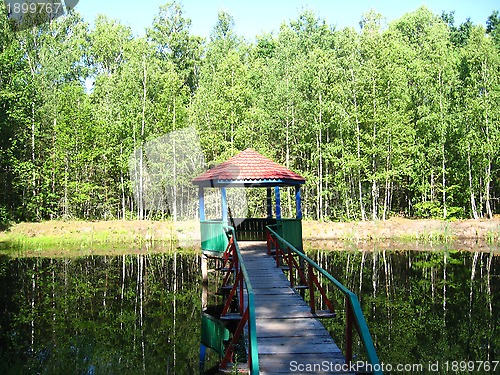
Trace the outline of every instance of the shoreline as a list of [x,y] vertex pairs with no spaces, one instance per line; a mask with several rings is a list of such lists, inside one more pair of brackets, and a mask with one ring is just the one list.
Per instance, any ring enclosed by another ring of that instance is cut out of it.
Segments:
[[[122,253],[147,250],[156,247],[164,251],[187,249],[199,250],[200,244],[199,222],[194,220],[178,222],[168,221],[124,221],[120,220],[104,221],[64,221],[55,220],[36,223],[20,223],[12,225],[9,230],[0,232],[0,251],[11,252],[17,250],[30,250],[36,253],[45,250],[61,249],[61,253],[71,253],[110,248]],[[400,244],[409,248],[422,249],[442,245],[447,248],[451,247],[464,250],[476,248],[484,249],[500,247],[500,217],[489,220],[473,220],[447,221],[431,219],[414,219],[392,218],[385,221],[345,222],[335,222],[303,221],[303,232],[304,244],[309,248],[338,250],[353,248],[370,250],[377,249],[395,249]]]
[[476,220],[472,219],[448,221],[433,219],[408,219],[395,217],[384,221],[329,222],[303,221],[303,233],[304,239],[319,240],[350,240],[355,241],[372,240],[376,241],[388,239],[397,240],[416,240],[420,241],[443,242],[469,240],[482,240],[493,243],[500,242],[500,218],[494,218],[490,220]]

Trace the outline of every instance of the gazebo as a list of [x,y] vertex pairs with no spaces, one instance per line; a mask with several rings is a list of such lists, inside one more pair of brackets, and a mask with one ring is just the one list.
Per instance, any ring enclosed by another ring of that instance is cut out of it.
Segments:
[[[238,219],[239,224],[235,228],[238,240],[265,240],[265,225],[277,224],[278,233],[298,249],[302,249],[302,230],[301,221],[302,217],[301,202],[301,186],[306,182],[304,178],[283,166],[263,156],[252,149],[248,148],[220,164],[193,179],[192,183],[199,187],[199,213],[201,232],[201,244],[203,252],[218,253],[225,251],[227,240],[224,230],[224,226],[231,225],[230,209],[228,209],[227,188],[267,188],[267,218],[246,218]],[[219,188],[221,196],[221,210],[222,214],[220,219],[207,220],[205,213],[205,188]],[[296,218],[282,218],[280,187],[295,187]],[[274,190],[275,218],[273,212],[272,196]]]

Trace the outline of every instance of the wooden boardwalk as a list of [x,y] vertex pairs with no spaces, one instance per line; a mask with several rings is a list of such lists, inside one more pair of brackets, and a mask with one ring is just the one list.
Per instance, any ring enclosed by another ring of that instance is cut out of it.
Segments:
[[297,292],[292,288],[285,274],[277,267],[274,259],[267,255],[266,242],[240,242],[239,246],[254,292],[256,315],[256,325],[260,370],[260,374],[296,374],[300,373],[323,374],[349,374],[341,371],[341,365],[346,362],[343,354],[322,324],[310,311],[309,307]]

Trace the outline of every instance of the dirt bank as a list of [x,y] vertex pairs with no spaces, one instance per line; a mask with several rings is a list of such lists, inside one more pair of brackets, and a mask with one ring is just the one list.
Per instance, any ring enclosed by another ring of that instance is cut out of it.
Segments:
[[304,239],[313,240],[348,240],[359,241],[364,240],[397,239],[442,240],[444,241],[451,240],[476,239],[485,240],[492,242],[499,242],[500,230],[500,218],[489,220],[475,220],[447,221],[427,219],[414,220],[401,218],[392,218],[385,221],[343,222],[325,222],[303,221],[303,233]]
[[[333,222],[303,221],[303,233],[304,239],[313,240],[350,240],[407,239],[435,240],[458,239],[480,239],[498,241],[500,234],[500,218],[489,220],[474,220],[448,221],[425,219],[414,220],[399,218],[392,218],[384,221],[346,222]],[[101,236],[111,240],[132,241],[139,238],[163,241],[169,240],[173,234],[180,234],[187,239],[199,240],[199,224],[195,221],[186,221],[174,223],[170,221],[117,221],[49,221],[38,223],[24,223],[14,224],[7,232],[0,232],[0,239],[7,237],[19,236],[31,238],[40,237],[73,238],[93,236],[97,238]]]
[[[466,249],[477,245],[486,246],[500,243],[500,219],[486,220],[468,220],[451,222],[436,220],[413,220],[398,218],[385,221],[347,222],[327,222],[303,221],[303,238],[309,248],[346,248],[347,244],[355,244],[370,249],[374,245],[392,248],[399,242],[403,241],[419,244],[453,243],[453,247]],[[148,244],[152,245],[167,244],[169,248],[199,248],[200,244],[199,224],[195,221],[182,222],[136,221],[50,221],[39,223],[21,223],[13,225],[8,231],[0,232],[0,248],[11,248],[12,244],[21,243],[23,247],[38,246],[42,248],[53,247],[63,247],[67,245],[77,245],[81,248],[88,248],[97,245],[118,244],[139,245]]]
[[304,249],[352,250],[418,250],[431,251],[440,250],[458,250],[469,251],[500,252],[500,219],[478,221],[474,220],[468,220],[448,222],[439,220],[413,220],[398,218],[393,218],[386,221],[375,221],[340,223],[303,222]]

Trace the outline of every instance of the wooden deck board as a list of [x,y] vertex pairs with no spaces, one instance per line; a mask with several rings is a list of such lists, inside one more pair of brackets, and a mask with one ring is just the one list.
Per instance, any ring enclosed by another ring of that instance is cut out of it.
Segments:
[[[265,370],[261,371],[261,374],[301,374],[305,373],[312,374],[331,374],[342,375],[353,374],[336,370],[335,365],[340,365],[344,364],[344,358],[340,357],[336,359],[330,359],[325,362],[327,363],[322,363],[322,361],[318,361],[318,356],[315,354],[305,354],[300,356],[300,363],[297,358],[297,354],[263,354],[259,356],[259,360],[267,365],[266,366]],[[321,367],[316,371],[298,371],[298,368],[296,367],[299,363],[305,365],[310,364],[311,366],[318,365]],[[283,362],[287,364],[287,366],[282,366]],[[333,367],[333,371],[329,370]]]
[[[261,374],[282,374],[299,373],[293,368],[293,364],[316,365],[315,371],[309,373],[348,374],[340,370],[340,364],[345,364],[345,359],[341,351],[321,322],[311,314],[309,307],[295,290],[291,288],[288,279],[281,269],[277,268],[275,261],[272,257],[268,256],[265,242],[238,242],[254,293],[254,297],[256,316],[256,330],[259,354],[259,362]],[[323,363],[323,367],[317,367]],[[337,365],[337,369],[331,369]]]

